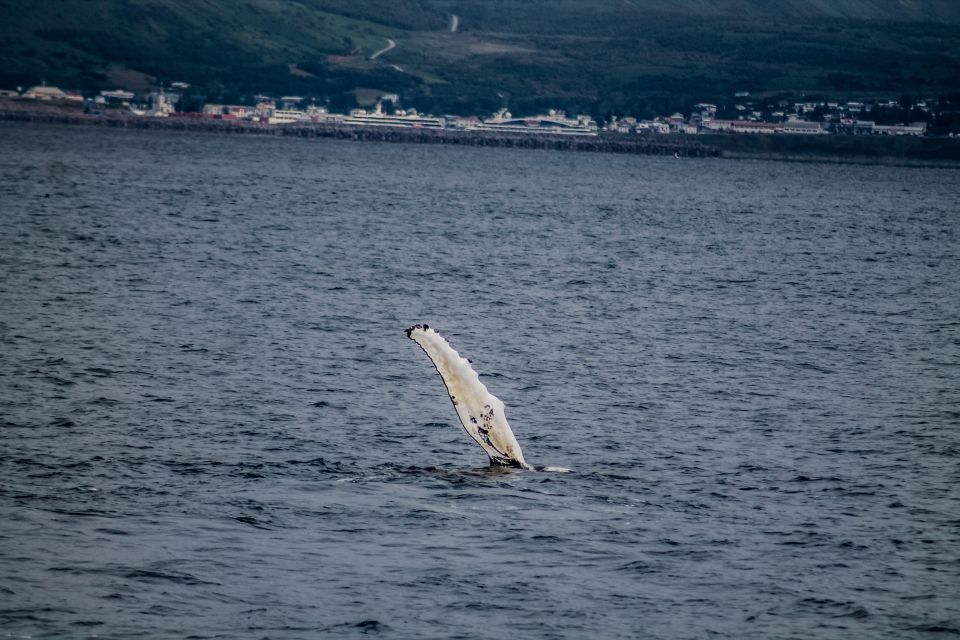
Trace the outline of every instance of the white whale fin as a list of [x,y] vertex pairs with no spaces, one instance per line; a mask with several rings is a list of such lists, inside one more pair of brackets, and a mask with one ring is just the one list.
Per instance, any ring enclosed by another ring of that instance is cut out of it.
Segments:
[[524,459],[519,445],[506,419],[503,402],[488,392],[467,359],[463,358],[433,329],[426,325],[417,324],[406,330],[407,336],[416,342],[431,359],[442,379],[464,429],[487,452],[492,466],[513,466],[528,469],[533,469]]

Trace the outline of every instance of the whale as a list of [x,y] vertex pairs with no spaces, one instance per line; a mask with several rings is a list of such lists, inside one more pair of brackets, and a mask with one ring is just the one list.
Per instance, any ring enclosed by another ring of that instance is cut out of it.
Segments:
[[468,360],[460,355],[436,330],[425,324],[416,324],[406,329],[406,336],[416,342],[432,361],[444,384],[464,430],[489,456],[491,467],[511,467],[530,470],[535,468],[527,463],[506,418],[504,403],[489,392]]

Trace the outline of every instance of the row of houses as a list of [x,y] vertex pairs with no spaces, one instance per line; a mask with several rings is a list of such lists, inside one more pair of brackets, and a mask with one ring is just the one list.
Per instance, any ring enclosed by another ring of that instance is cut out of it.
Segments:
[[927,133],[927,124],[922,122],[909,124],[887,125],[879,125],[872,121],[849,119],[842,119],[838,122],[828,124],[797,119],[789,119],[781,123],[775,123],[741,120],[703,120],[698,131],[707,132],[723,132],[769,134],[778,133],[808,135],[818,135],[834,133],[842,134],[865,135],[922,136]]
[[[869,102],[851,101],[844,102],[831,100],[796,102],[791,103],[787,100],[765,101],[758,104],[752,101],[738,102],[733,107],[736,112],[745,115],[747,119],[761,119],[766,111],[771,117],[784,119],[792,116],[799,118],[819,114],[828,119],[859,118],[875,110],[903,109],[905,105],[897,100],[886,99]],[[930,113],[931,107],[926,100],[909,101],[909,107],[924,113]]]
[[750,120],[733,120],[717,119],[705,113],[700,114],[688,119],[678,113],[666,118],[660,118],[650,121],[638,121],[633,118],[615,118],[604,128],[608,131],[619,133],[667,133],[676,132],[688,134],[727,132],[732,133],[769,134],[778,133],[801,134],[822,134],[830,132],[823,128],[820,123],[796,119],[792,119],[779,123],[773,123]]
[[678,113],[666,118],[660,118],[650,121],[639,121],[634,118],[614,118],[603,128],[607,131],[617,133],[668,133],[675,132],[689,134],[714,133],[814,135],[837,134],[908,136],[924,136],[927,131],[927,123],[920,122],[908,124],[888,125],[879,125],[872,121],[847,118],[842,118],[835,122],[823,123],[791,117],[779,122],[768,122],[752,119],[739,119],[735,120],[714,118],[709,112],[702,112],[689,118]]
[[[507,132],[597,135],[599,128],[589,116],[567,117],[563,111],[552,110],[543,115],[515,117],[504,108],[487,119],[470,116],[434,116],[397,108],[398,95],[383,94],[372,110],[355,109],[346,114],[329,113],[326,108],[313,105],[301,109],[304,98],[297,96],[285,96],[279,99],[256,95],[255,105],[206,104],[200,114],[177,114],[175,106],[180,96],[177,92],[156,91],[146,96],[143,104],[134,103],[135,93],[120,89],[101,91],[97,96],[87,99],[79,92],[42,85],[29,88],[23,92],[3,91],[0,95],[43,101],[77,102],[87,105],[94,110],[100,107],[123,107],[138,116],[163,117],[174,115],[190,115],[220,119],[238,119],[270,124],[287,124],[303,122],[337,122],[354,125],[424,128],[449,128],[465,130],[491,130]],[[831,133],[861,135],[924,136],[927,131],[926,122],[880,126],[873,121],[850,117],[836,117],[827,122],[816,122],[794,114],[786,116],[781,112],[773,113],[775,122],[761,120],[759,112],[751,112],[735,120],[717,118],[718,107],[710,103],[699,103],[689,118],[679,113],[650,120],[614,116],[602,127],[607,132],[624,134],[713,133],[820,135]],[[806,102],[793,104],[798,115],[808,113],[820,107],[858,112],[873,106],[855,102],[828,102],[818,103]],[[184,83],[175,83],[178,91],[190,86]],[[387,113],[382,106],[390,102],[393,108]],[[879,106],[895,105],[897,101],[887,101]]]
[[54,86],[44,85],[32,86],[24,91],[0,90],[0,97],[22,99],[65,104],[73,103],[94,109],[109,107],[119,107],[129,110],[136,115],[146,115],[156,117],[165,117],[175,113],[175,105],[180,96],[176,93],[165,92],[163,89],[146,95],[144,103],[138,105],[135,101],[136,95],[132,92],[123,89],[103,90],[91,98],[86,98],[82,92],[75,90],[64,90]]

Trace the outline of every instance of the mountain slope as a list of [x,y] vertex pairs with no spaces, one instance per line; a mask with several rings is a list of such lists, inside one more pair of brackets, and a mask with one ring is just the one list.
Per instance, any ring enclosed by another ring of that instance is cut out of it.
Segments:
[[[0,0],[0,86],[31,85],[41,81],[88,89],[122,85],[139,90],[160,82],[185,81],[210,100],[238,100],[257,91],[308,96],[342,109],[354,105],[356,95],[396,92],[408,103],[435,112],[484,113],[505,104],[521,112],[550,106],[594,113],[642,113],[678,108],[698,100],[716,100],[740,90],[755,92],[817,92],[832,95],[960,91],[960,2],[941,0],[799,0],[777,3],[761,0],[561,0],[548,3],[525,0],[364,0],[84,0],[62,0],[52,3]],[[398,46],[373,61],[369,57],[391,38]],[[449,32],[452,13],[460,17],[457,33]]]

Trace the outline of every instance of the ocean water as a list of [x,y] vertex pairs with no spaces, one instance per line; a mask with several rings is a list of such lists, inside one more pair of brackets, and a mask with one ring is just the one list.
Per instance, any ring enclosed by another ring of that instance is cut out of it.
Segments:
[[[960,633],[960,172],[951,170],[689,159],[1,125],[0,146],[0,638],[154,638],[941,638]],[[529,463],[572,468],[563,474],[489,469],[484,453],[464,434],[432,364],[403,331],[417,321],[437,327],[501,400]]]

